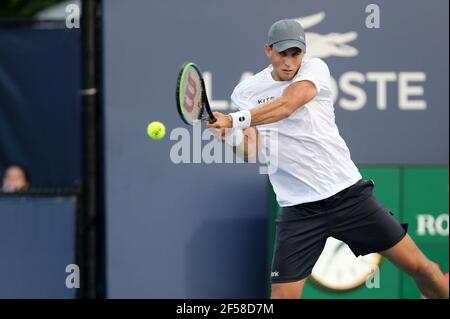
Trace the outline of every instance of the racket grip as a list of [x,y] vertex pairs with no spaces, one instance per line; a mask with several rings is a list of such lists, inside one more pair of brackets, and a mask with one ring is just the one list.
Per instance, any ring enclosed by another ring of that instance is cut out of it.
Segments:
[[209,120],[209,124],[210,122],[211,124],[216,122],[218,120],[215,118],[210,118]]

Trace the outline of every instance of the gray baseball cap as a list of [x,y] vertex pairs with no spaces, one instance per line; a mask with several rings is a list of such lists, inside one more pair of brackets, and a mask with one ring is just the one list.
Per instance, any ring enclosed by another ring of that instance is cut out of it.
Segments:
[[295,20],[291,19],[286,19],[275,22],[270,28],[268,34],[268,44],[273,46],[279,53],[289,48],[294,47],[300,48],[302,52],[306,52],[306,48],[305,33],[303,28],[301,24]]

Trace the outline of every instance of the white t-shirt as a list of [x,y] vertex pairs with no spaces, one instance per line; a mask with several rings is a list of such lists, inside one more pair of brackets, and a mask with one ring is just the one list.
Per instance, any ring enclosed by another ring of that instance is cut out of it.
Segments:
[[327,198],[352,185],[362,178],[356,166],[351,159],[349,150],[335,123],[335,118],[330,81],[330,74],[326,63],[317,58],[303,60],[301,67],[295,77],[290,81],[275,81],[270,72],[274,69],[270,66],[236,86],[231,96],[232,102],[242,110],[256,107],[282,95],[285,89],[292,83],[297,81],[308,80],[314,84],[318,92],[317,96],[309,102],[296,110],[287,118],[271,124],[257,126],[260,137],[260,156],[277,170],[269,169],[269,178],[277,197],[278,204],[283,207],[321,200]]

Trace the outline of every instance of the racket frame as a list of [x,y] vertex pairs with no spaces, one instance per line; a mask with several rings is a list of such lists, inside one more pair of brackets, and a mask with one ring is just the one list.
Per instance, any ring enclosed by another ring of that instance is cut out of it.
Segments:
[[[206,89],[203,76],[199,68],[195,63],[191,62],[185,62],[182,66],[179,72],[178,79],[177,77],[176,99],[177,109],[180,116],[185,123],[189,125],[194,125],[187,121],[184,115],[180,93],[183,83],[181,83],[184,76],[188,69],[188,66],[194,68],[198,75],[200,80],[201,88],[201,93],[202,107],[198,116],[198,120],[202,120],[207,119],[211,124],[217,121],[212,112],[210,106],[209,101],[207,97]],[[207,113],[207,117],[203,117],[203,115],[205,108]]]

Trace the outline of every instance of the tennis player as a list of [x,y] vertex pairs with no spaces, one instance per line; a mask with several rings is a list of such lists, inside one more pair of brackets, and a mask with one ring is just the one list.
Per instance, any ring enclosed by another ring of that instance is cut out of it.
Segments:
[[[399,223],[392,213],[381,204],[373,194],[374,183],[370,180],[364,180],[351,158],[349,150],[336,125],[333,105],[329,70],[325,62],[318,58],[304,59],[306,44],[305,34],[301,25],[294,20],[281,20],[273,24],[268,33],[268,42],[265,46],[265,52],[271,63],[268,67],[238,85],[232,94],[232,101],[241,110],[227,115],[214,111],[217,122],[207,125],[218,130],[224,135],[225,129],[232,128],[237,132],[243,132],[243,141],[235,149],[247,159],[258,155],[258,148],[277,143],[279,151],[270,155],[269,161],[277,157],[277,170],[268,176],[276,194],[278,203],[283,209],[276,226],[276,238],[271,275],[272,285],[272,298],[300,298],[305,282],[322,252],[327,238],[331,236],[348,244],[355,256],[379,252],[400,269],[412,277],[421,293],[428,298],[449,298],[449,288],[444,276],[436,264],[431,261],[419,250],[406,231],[407,225]],[[275,129],[278,134],[271,134]]]

